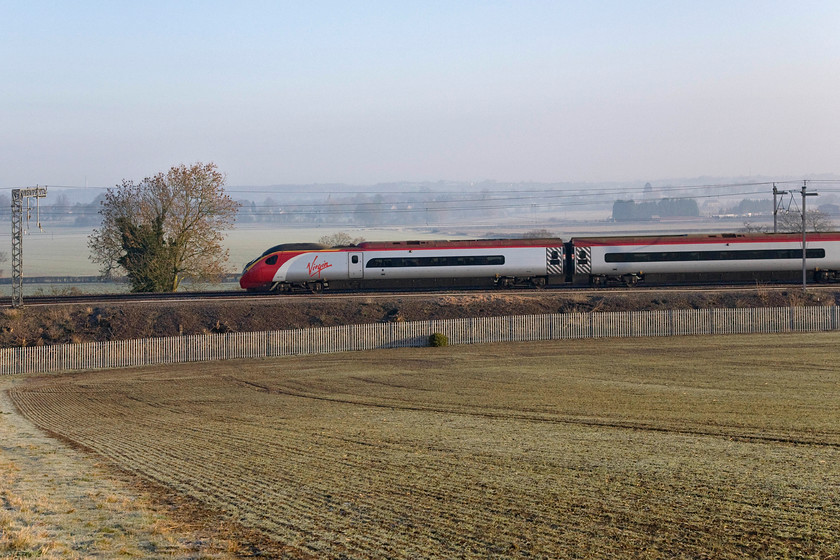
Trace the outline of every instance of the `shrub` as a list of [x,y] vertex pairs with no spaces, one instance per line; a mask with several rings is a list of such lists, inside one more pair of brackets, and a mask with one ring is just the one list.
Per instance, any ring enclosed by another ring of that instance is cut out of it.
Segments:
[[429,346],[434,347],[439,347],[448,346],[448,338],[444,334],[436,332],[429,336]]

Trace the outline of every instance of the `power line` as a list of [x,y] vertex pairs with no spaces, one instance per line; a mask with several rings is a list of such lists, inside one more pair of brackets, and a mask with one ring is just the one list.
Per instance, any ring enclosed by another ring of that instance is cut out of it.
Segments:
[[[716,199],[767,195],[767,190],[751,190],[757,188],[768,189],[775,184],[793,184],[793,181],[732,183],[704,185],[672,185],[645,192],[646,187],[623,188],[605,187],[582,190],[527,190],[478,192],[446,191],[357,191],[318,193],[338,196],[337,200],[264,204],[253,203],[244,205],[244,211],[254,216],[285,214],[290,215],[318,215],[344,213],[364,214],[383,213],[466,212],[496,210],[529,209],[537,205],[541,209],[554,209],[561,207],[605,206],[638,194],[642,195],[649,201],[659,200]],[[82,218],[94,216],[99,213],[99,205],[95,201],[85,204],[43,206],[44,216],[69,216]],[[352,196],[389,195],[399,196],[394,200],[352,200]],[[840,181],[821,180],[821,190],[831,192],[829,186],[834,185],[840,190]],[[710,192],[711,188],[724,192]]]

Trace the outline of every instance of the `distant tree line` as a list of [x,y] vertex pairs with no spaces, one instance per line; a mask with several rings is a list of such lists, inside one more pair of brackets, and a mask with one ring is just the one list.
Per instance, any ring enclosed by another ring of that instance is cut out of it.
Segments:
[[632,200],[618,200],[614,202],[612,216],[614,221],[620,222],[631,221],[648,221],[656,218],[675,217],[699,217],[699,208],[696,200],[683,198],[666,198],[655,201],[636,202]]
[[768,214],[772,213],[772,201],[765,200],[743,199],[737,204],[729,209],[726,213],[738,215],[759,214]]
[[[507,212],[504,202],[498,201],[494,203],[490,197],[480,210],[473,208],[475,194],[469,203],[460,196],[444,193],[424,193],[372,194],[363,193],[344,197],[333,197],[325,201],[298,200],[284,201],[269,197],[260,202],[240,199],[236,220],[241,223],[285,225],[310,224],[332,224],[373,227],[395,225],[425,225],[436,224],[459,216],[468,217],[480,212],[482,216],[492,216]],[[107,198],[107,193],[102,193],[89,203],[72,203],[64,193],[49,193],[48,197],[39,201],[39,218],[41,223],[55,226],[80,227],[99,226],[103,220],[100,211]],[[0,215],[8,221],[10,214],[10,196],[0,192]],[[33,206],[32,215],[34,220],[35,211]],[[498,208],[491,207],[498,203]]]
[[[101,206],[100,201],[104,200],[104,193],[89,203],[71,203],[66,194],[61,193],[57,194],[48,191],[48,197],[30,202],[30,222],[36,218],[36,203],[37,205],[37,216],[42,224],[59,225],[71,227],[97,226],[101,221],[99,210]],[[0,219],[9,220],[11,212],[11,201],[10,196],[0,192]]]
[[[471,193],[463,195],[447,193],[423,192],[407,192],[403,193],[357,193],[346,196],[332,196],[326,201],[312,201],[292,200],[281,202],[270,196],[261,203],[254,201],[242,201],[237,218],[238,223],[261,223],[285,225],[304,224],[334,224],[367,227],[413,225],[417,226],[437,224],[461,217],[466,219],[479,213],[484,217],[510,213],[510,202],[506,199],[495,199],[488,193],[479,194]],[[529,212],[531,208],[525,208],[521,212]]]

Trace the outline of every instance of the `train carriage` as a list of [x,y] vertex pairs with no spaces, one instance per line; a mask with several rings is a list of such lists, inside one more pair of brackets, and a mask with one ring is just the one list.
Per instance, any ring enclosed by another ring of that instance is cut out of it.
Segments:
[[[666,275],[692,275],[714,273],[750,273],[798,271],[802,269],[802,234],[724,234],[573,238],[570,242],[570,254],[574,256],[574,275],[588,277],[592,284],[620,281],[626,284],[635,284],[649,274]],[[813,271],[817,280],[835,280],[840,270],[840,233],[811,233],[806,236],[807,245],[805,254],[807,270]]]
[[297,287],[318,291],[334,282],[349,282],[361,285],[414,280],[436,281],[443,280],[461,280],[463,285],[470,285],[470,280],[490,281],[500,286],[544,286],[552,278],[564,279],[564,242],[560,239],[520,239],[512,240],[426,241],[366,242],[354,246],[329,248],[318,246],[280,245],[272,248],[246,266],[240,281],[241,287],[251,290],[287,290]]

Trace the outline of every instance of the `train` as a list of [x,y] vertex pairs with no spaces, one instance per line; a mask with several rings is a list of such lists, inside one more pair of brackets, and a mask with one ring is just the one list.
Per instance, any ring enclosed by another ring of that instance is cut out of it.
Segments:
[[[586,284],[597,286],[616,284],[631,286],[648,281],[681,283],[748,280],[794,280],[803,268],[802,233],[716,233],[593,237],[521,239],[378,241],[333,247],[312,243],[290,243],[273,246],[246,265],[240,278],[240,285],[244,290],[286,292],[300,290],[319,292],[330,287],[354,288],[401,287],[540,287],[563,284]],[[837,281],[840,277],[840,232],[807,233],[805,255],[806,273],[815,281]]]

